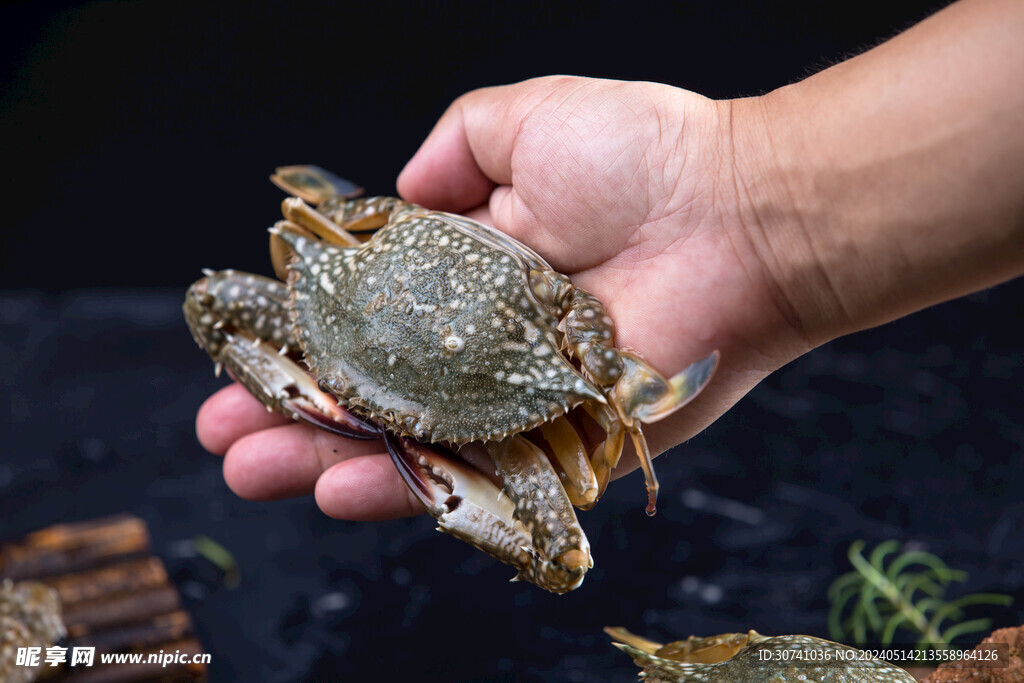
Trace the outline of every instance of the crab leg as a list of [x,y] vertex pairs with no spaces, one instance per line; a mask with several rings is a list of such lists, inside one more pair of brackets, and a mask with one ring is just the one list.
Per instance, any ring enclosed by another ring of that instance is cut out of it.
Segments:
[[717,350],[690,365],[668,380],[636,354],[622,351],[620,356],[624,364],[623,378],[616,384],[614,391],[615,401],[625,415],[649,424],[667,417],[693,400],[707,385],[719,362],[720,355]]
[[[345,231],[352,232],[364,232],[382,227],[394,210],[410,205],[395,197],[373,197],[354,199],[363,193],[362,188],[319,167],[311,165],[278,167],[270,178],[272,182],[282,189],[300,199],[318,206],[317,212]],[[285,215],[295,220],[285,207]],[[322,235],[326,240],[331,241],[330,237]],[[303,224],[300,219],[295,221]]]
[[615,327],[603,304],[588,291],[574,287],[568,277],[555,271],[534,269],[528,274],[532,290],[541,300],[555,309],[561,318],[560,325],[565,334],[564,345],[572,357],[578,359],[584,373],[605,390],[608,399],[616,414],[612,416],[596,406],[590,410],[609,434],[600,458],[591,458],[602,492],[612,467],[618,462],[623,429],[629,433],[645,476],[648,498],[647,513],[655,514],[658,485],[646,440],[640,428],[640,422],[650,423],[664,418],[681,408],[703,390],[717,366],[719,355],[717,351],[688,367],[670,379],[666,379],[637,355],[614,347]]
[[599,481],[592,466],[588,452],[575,428],[564,416],[543,424],[538,428],[549,449],[549,454],[560,466],[560,479],[571,502],[576,507],[587,508],[595,503],[600,494]]
[[282,212],[286,219],[295,223],[310,231],[328,243],[344,247],[356,247],[362,245],[361,241],[342,227],[333,222],[297,197],[290,197],[282,201]]
[[370,197],[344,200],[340,199],[327,202],[319,206],[317,210],[331,220],[346,230],[353,232],[363,232],[377,229],[386,224],[394,211],[412,206],[398,198],[377,196]]
[[270,177],[271,181],[280,188],[313,204],[319,204],[328,200],[340,197],[355,197],[363,194],[363,189],[353,183],[317,166],[311,165],[278,167]]
[[246,329],[252,336],[271,341],[279,345],[297,349],[297,342],[291,331],[287,309],[288,290],[282,283],[272,279],[228,269],[216,272],[205,269],[205,276],[189,288],[183,308],[186,320],[197,342],[211,353],[216,353],[225,341],[225,332]]
[[625,430],[614,409],[607,405],[584,404],[583,408],[601,427],[606,435],[604,440],[591,451],[590,461],[598,483],[598,498],[603,494],[610,480],[611,472],[618,464],[622,453],[625,437]]
[[282,201],[282,212],[286,220],[277,222],[271,230],[271,255],[275,271],[280,278],[286,279],[286,265],[291,259],[291,248],[279,237],[283,231],[302,235],[308,239],[320,238],[326,243],[348,248],[358,247],[365,243],[365,236],[363,240],[351,233],[376,229],[385,224],[393,211],[408,205],[400,200],[386,197],[376,197],[346,200],[340,203],[329,202],[316,210],[299,197],[290,197]]
[[336,399],[319,389],[310,375],[288,352],[298,347],[291,333],[286,312],[287,290],[281,283],[255,275],[229,270],[209,273],[190,287],[183,307],[186,320],[197,343],[209,353],[219,369],[224,367],[270,410],[351,438],[374,439],[379,437],[379,428],[337,405]]
[[487,449],[504,484],[502,489],[515,504],[516,518],[526,529],[532,541],[531,557],[533,561],[515,578],[532,582],[550,591],[561,594],[579,586],[587,570],[593,566],[589,543],[580,527],[571,503],[551,463],[543,451],[526,439],[518,435],[501,441],[487,444]]
[[654,515],[659,486],[654,470],[648,445],[640,427],[641,422],[650,423],[665,418],[694,399],[706,386],[718,364],[719,352],[715,351],[684,369],[670,379],[666,379],[652,367],[635,354],[623,351],[619,353],[624,369],[622,376],[616,384],[612,392],[612,403],[619,412],[621,421],[632,439],[640,465],[644,473],[648,496],[647,514]]

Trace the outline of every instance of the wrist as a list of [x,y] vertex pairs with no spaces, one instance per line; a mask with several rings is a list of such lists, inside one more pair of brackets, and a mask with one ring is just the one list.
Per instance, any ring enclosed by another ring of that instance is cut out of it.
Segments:
[[816,231],[810,226],[821,226],[826,217],[825,208],[810,176],[799,122],[788,110],[788,103],[775,92],[767,95],[718,102],[724,138],[722,147],[727,163],[722,164],[723,178],[719,180],[733,200],[731,220],[740,249],[750,256],[748,270],[759,273],[784,328],[774,332],[793,351],[788,355],[794,357],[838,335],[838,331],[850,324],[842,301],[820,256],[822,231]]
[[956,3],[889,42],[809,78],[760,97],[721,103],[729,109],[734,179],[742,230],[771,280],[788,320],[812,345],[885,322],[927,306],[998,283],[1024,272],[1024,196],[1019,192],[1024,175],[1024,140],[1019,135],[1024,92],[1008,87],[1024,64],[1024,51],[1016,38],[1024,22],[1020,7],[991,2]]

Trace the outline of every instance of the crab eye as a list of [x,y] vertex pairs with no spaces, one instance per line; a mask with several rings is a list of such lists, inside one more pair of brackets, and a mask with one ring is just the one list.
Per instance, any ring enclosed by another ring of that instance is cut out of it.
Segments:
[[448,351],[452,353],[458,353],[464,350],[465,346],[465,342],[463,338],[455,335],[449,335],[444,339],[443,344]]

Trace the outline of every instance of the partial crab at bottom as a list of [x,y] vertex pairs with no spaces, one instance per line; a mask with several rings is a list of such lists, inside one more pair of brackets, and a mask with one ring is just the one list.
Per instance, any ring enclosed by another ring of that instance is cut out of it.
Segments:
[[183,311],[195,341],[269,409],[356,439],[382,439],[397,469],[441,529],[518,568],[517,577],[559,594],[577,588],[593,563],[588,542],[572,508],[590,509],[604,492],[629,435],[643,469],[648,492],[648,512],[653,515],[658,487],[641,424],[663,419],[690,401],[706,386],[719,361],[717,350],[667,379],[634,352],[614,346],[615,325],[601,302],[556,271],[536,252],[499,231],[462,216],[430,210],[389,197],[358,198],[359,188],[315,166],[280,167],[271,180],[294,196],[283,202],[284,218],[271,228],[271,257],[278,280],[232,270],[209,271],[188,290]]
[[623,627],[610,627],[603,630],[613,639],[613,645],[630,655],[641,669],[640,678],[648,683],[793,683],[817,681],[832,683],[914,683],[915,679],[906,670],[850,646],[806,635],[764,636],[751,629],[746,633],[729,633],[706,637],[691,636],[684,640],[662,644],[632,633]]

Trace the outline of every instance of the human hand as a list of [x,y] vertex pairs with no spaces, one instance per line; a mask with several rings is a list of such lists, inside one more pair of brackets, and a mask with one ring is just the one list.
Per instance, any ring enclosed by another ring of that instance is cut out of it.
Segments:
[[[1018,275],[1024,270],[1024,139],[1019,133],[1024,112],[1024,91],[1013,86],[1024,62],[1022,5],[996,0],[956,3],[888,43],[803,81],[758,98],[717,102],[668,86],[557,77],[471,92],[454,102],[398,180],[404,198],[437,209],[465,212],[486,204],[489,222],[532,247],[605,303],[617,326],[617,346],[632,347],[667,376],[718,347],[723,355],[719,370],[705,392],[679,413],[645,430],[654,453],[696,434],[771,372],[817,344]],[[197,435],[209,451],[226,454],[225,478],[237,494],[258,500],[314,492],[326,514],[347,519],[380,519],[415,513],[421,509],[377,444],[343,440],[273,416],[235,385],[207,400],[197,419]]]
[[[787,346],[796,354],[805,347],[796,339],[765,331],[785,332],[788,324],[772,302],[769,283],[749,273],[763,273],[744,244],[742,225],[726,209],[732,206],[731,181],[721,161],[725,144],[721,107],[702,97],[668,86],[568,78],[549,78],[467,94],[453,105],[399,179],[399,190],[407,199],[434,208],[466,212],[490,200],[490,222],[541,252],[553,265],[602,299],[618,326],[618,345],[633,348],[668,376],[718,347],[726,357],[709,394],[648,432],[655,454],[698,431],[764,375],[750,372],[751,349],[757,349],[757,362]],[[204,445],[213,452],[227,452],[225,475],[232,488],[245,497],[266,498],[316,491],[319,504],[331,515],[360,519],[407,513],[417,509],[380,447],[343,440],[271,416],[235,386],[212,397],[200,412],[196,428]]]

